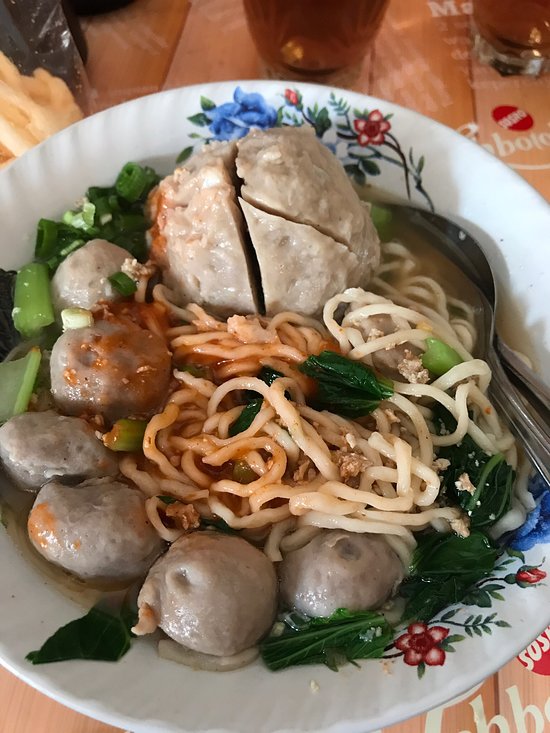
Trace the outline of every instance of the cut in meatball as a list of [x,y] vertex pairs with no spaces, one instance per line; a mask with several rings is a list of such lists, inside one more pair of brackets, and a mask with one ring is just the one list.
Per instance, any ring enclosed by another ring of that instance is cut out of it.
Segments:
[[216,656],[227,656],[236,654],[256,644],[270,629],[276,613],[276,576],[271,562],[263,553],[241,538],[208,531],[184,535],[173,544],[165,555],[156,562],[149,572],[138,597],[139,621],[134,630],[137,634],[150,633],[159,627],[175,641],[195,651]]
[[163,279],[182,302],[192,301],[206,306],[220,315],[257,312],[256,288],[249,269],[244,239],[244,223],[242,214],[237,204],[234,183],[227,166],[234,156],[234,144],[225,143],[210,150],[210,145],[161,182],[153,198],[155,219],[152,235],[151,255],[164,268]]
[[96,436],[94,430],[81,418],[60,416],[52,410],[42,412],[29,412],[13,417],[0,427],[0,460],[11,479],[20,487],[29,490],[36,490],[51,479],[60,479],[65,483],[76,483],[88,478],[115,476],[118,472],[118,460],[101,442]]
[[318,140],[309,124],[299,128],[285,127],[253,131],[237,142],[238,152],[236,162],[238,175],[244,182],[241,191],[242,198],[262,210],[276,214],[289,220],[310,225],[349,248],[358,258],[357,278],[364,284],[378,263],[380,256],[379,238],[371,219],[369,207],[360,200],[339,160]]
[[288,309],[307,315],[317,314],[328,299],[348,286],[358,284],[357,274],[359,270],[357,257],[344,246],[308,225],[295,223],[274,215],[263,212],[244,201],[240,200],[258,260],[264,297],[266,314],[271,316]]
[[126,582],[139,577],[145,573],[162,550],[163,544],[158,535],[147,519],[143,495],[140,491],[123,483],[107,479],[93,479],[72,487],[53,481],[43,486],[36,498],[28,519],[28,532],[30,540],[39,553],[48,560],[82,579],[87,579]]
[[90,241],[82,247],[71,254],[60,264],[52,280],[52,300],[57,313],[66,308],[73,307],[79,307],[89,309],[100,301],[115,301],[121,297],[109,282],[108,277],[121,270],[122,263],[130,256],[127,251],[105,240],[97,239]]
[[329,530],[318,534],[305,547],[288,553],[280,565],[280,590],[283,603],[313,617],[329,616],[339,608],[355,611],[377,609],[393,594],[403,577],[403,568],[400,560],[384,539],[376,535],[351,533],[338,530]]
[[108,321],[98,321],[94,326],[68,330],[57,340],[52,350],[50,367],[52,392],[56,404],[61,411],[71,415],[99,414],[112,421],[125,417],[149,417],[157,411],[167,395],[171,371],[171,361],[170,354],[161,338],[148,330]]

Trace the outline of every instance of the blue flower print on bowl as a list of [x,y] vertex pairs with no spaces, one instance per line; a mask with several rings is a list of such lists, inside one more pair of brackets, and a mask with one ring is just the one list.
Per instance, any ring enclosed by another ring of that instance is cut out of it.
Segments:
[[528,515],[524,524],[517,530],[510,543],[513,548],[518,550],[525,551],[530,549],[538,544],[550,541],[550,490],[542,478],[538,477],[530,484],[530,489],[532,493],[537,500],[537,505]]
[[246,93],[238,86],[234,91],[233,102],[227,102],[204,111],[205,116],[209,119],[209,128],[213,135],[215,140],[225,141],[244,137],[252,128],[268,129],[274,126],[277,121],[277,112],[274,108],[267,104],[262,95],[255,93]]

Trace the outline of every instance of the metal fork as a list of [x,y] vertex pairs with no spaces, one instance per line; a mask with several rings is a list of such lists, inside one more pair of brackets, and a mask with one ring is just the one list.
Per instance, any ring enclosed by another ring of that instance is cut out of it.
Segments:
[[533,464],[546,481],[550,485],[550,388],[495,332],[495,314],[497,299],[495,280],[489,263],[479,243],[467,230],[442,216],[409,206],[383,203],[407,230],[411,228],[422,237],[423,244],[434,248],[456,266],[474,287],[481,306],[483,339],[482,354],[492,370],[490,394],[496,406],[509,423],[511,429]]

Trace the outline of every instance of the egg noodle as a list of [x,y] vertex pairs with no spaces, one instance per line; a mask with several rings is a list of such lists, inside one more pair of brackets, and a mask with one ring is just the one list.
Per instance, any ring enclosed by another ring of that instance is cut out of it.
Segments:
[[[175,368],[175,387],[163,410],[149,421],[144,438],[144,460],[128,455],[121,460],[121,471],[147,495],[147,512],[162,538],[172,541],[184,530],[168,528],[162,518],[166,505],[157,495],[167,495],[193,507],[202,518],[221,518],[233,529],[245,531],[245,536],[263,541],[266,554],[274,562],[282,559],[281,553],[305,545],[322,527],[384,535],[406,565],[415,544],[414,532],[429,527],[468,535],[468,520],[459,508],[440,502],[440,475],[444,463],[437,460],[437,448],[458,444],[467,433],[488,454],[503,453],[511,466],[517,468],[518,458],[513,438],[486,396],[492,373],[485,361],[471,357],[476,337],[473,308],[448,296],[432,278],[416,275],[417,263],[405,246],[394,242],[385,245],[383,262],[370,286],[373,292],[353,288],[331,298],[325,305],[321,321],[284,311],[271,318],[231,317],[225,321],[216,319],[194,303],[178,308],[166,286],[155,285],[153,299],[164,306],[173,320],[185,323],[166,332],[175,365],[206,365],[212,379]],[[307,406],[305,397],[311,393],[311,380],[295,368],[310,356],[329,348],[372,367],[374,358],[404,344],[421,352],[426,338],[436,337],[454,349],[464,361],[430,383],[414,380],[393,381],[394,393],[365,418],[351,419]],[[519,470],[512,510],[497,524],[499,534],[519,525],[524,519],[527,470]],[[231,437],[229,428],[241,413],[243,390],[253,390],[264,399],[249,428]],[[456,429],[448,434],[437,434],[432,423],[432,406],[439,403],[456,419]],[[283,374],[269,386],[256,376],[263,365]],[[246,466],[248,483],[237,480],[228,468],[238,462]],[[385,333],[371,325],[381,318],[390,319],[395,332]],[[142,283],[136,298],[146,297]]]

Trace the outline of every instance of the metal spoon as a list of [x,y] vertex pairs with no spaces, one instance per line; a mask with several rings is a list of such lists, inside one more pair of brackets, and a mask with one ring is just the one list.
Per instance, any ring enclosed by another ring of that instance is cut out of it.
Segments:
[[472,235],[463,228],[442,216],[409,206],[384,203],[384,207],[391,211],[397,222],[402,224],[405,232],[413,231],[421,237],[423,245],[432,247],[449,260],[463,273],[475,290],[481,306],[482,318],[482,339],[481,350],[492,371],[490,394],[498,409],[505,418],[533,464],[550,485],[550,389],[538,375],[533,372],[495,332],[495,313],[497,301],[497,293],[493,273],[482,248]]

